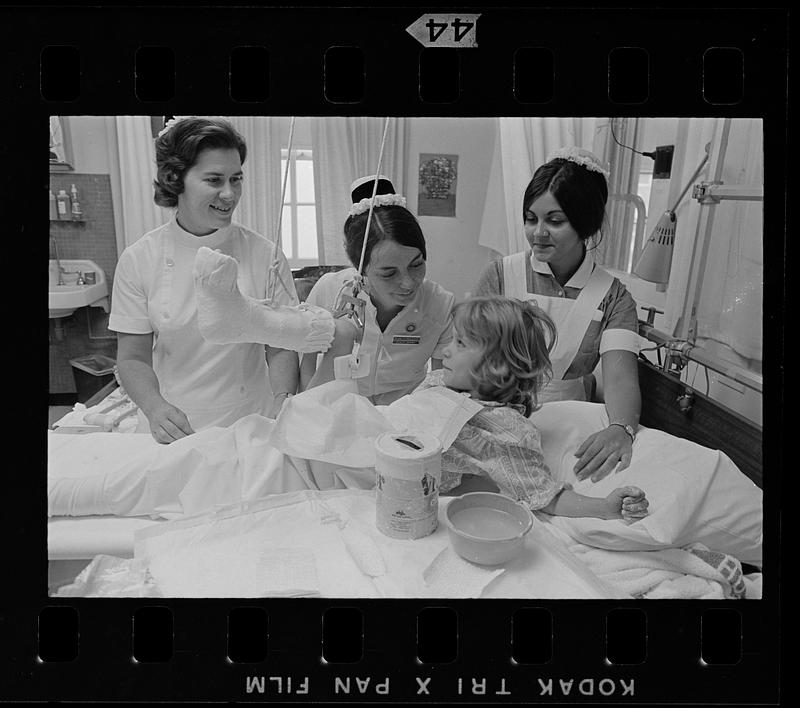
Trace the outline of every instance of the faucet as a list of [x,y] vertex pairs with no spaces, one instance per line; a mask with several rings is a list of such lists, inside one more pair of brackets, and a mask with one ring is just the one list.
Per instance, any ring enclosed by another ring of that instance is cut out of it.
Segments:
[[50,233],[50,239],[54,247],[55,251],[55,257],[57,269],[57,285],[63,285],[65,284],[62,277],[63,269],[61,265],[60,260],[58,249],[57,242],[54,235]]
[[54,235],[50,233],[50,240],[52,241],[55,251],[55,257],[57,269],[57,286],[65,285],[65,283],[62,276],[66,274],[77,274],[78,278],[75,285],[84,285],[85,283],[82,272],[80,270],[70,271],[65,270],[62,266],[60,260],[57,242]]

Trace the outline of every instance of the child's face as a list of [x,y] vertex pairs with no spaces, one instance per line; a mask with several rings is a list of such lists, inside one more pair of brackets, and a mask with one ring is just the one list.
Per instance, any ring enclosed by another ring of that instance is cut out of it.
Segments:
[[471,372],[477,366],[484,356],[484,347],[470,340],[465,339],[456,327],[453,339],[443,352],[443,382],[449,388],[456,390],[473,392],[476,387]]

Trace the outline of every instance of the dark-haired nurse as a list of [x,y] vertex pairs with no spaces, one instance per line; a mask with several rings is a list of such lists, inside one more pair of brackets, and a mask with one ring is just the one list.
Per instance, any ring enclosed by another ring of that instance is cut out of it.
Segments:
[[[369,371],[356,379],[360,393],[379,405],[387,405],[416,388],[425,378],[428,368],[440,368],[444,350],[452,339],[452,320],[453,294],[426,278],[426,246],[422,231],[415,217],[405,206],[405,198],[395,193],[391,180],[380,177],[364,253],[364,270],[365,290],[358,295],[365,301],[365,325],[360,351],[370,363]],[[362,251],[375,179],[375,175],[355,180],[351,188],[352,207],[344,225],[345,251],[354,267],[323,275],[312,288],[306,302],[333,311],[341,288],[356,275]],[[303,354],[301,365],[301,380],[304,387],[319,384],[316,355]]]
[[607,172],[597,157],[587,150],[571,147],[558,150],[535,173],[525,192],[523,203],[524,228],[530,251],[514,254],[489,264],[480,277],[473,295],[501,294],[524,300],[533,300],[550,315],[557,327],[557,342],[551,353],[553,379],[540,395],[540,402],[564,400],[586,400],[589,377],[600,360],[604,400],[610,423],[606,429],[591,436],[578,448],[575,472],[580,477],[602,478],[615,468],[623,469],[629,465],[641,408],[637,363],[639,343],[636,303],[621,282],[595,263],[587,244],[601,232],[608,197]]
[[[157,205],[176,208],[174,219],[125,248],[115,271],[109,328],[118,333],[118,367],[122,384],[147,420],[140,420],[142,430],[148,430],[158,442],[169,443],[209,426],[226,426],[253,412],[273,417],[288,394],[296,393],[300,366],[296,352],[267,346],[258,343],[211,344],[199,333],[193,267],[197,251],[203,245],[235,258],[239,266],[238,284],[241,291],[252,298],[265,298],[269,268],[276,258],[275,243],[231,220],[242,193],[242,165],[246,156],[245,140],[225,119],[189,117],[170,124],[156,140],[157,177],[154,200]],[[274,294],[274,303],[289,306],[298,304],[288,263],[279,252],[280,282]]]

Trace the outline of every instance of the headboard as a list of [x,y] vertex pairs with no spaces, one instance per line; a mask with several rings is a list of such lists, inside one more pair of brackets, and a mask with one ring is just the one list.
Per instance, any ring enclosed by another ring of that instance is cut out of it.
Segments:
[[718,449],[727,454],[746,476],[762,488],[763,462],[762,431],[761,427],[692,388],[694,399],[692,407],[686,412],[681,412],[677,404],[677,398],[686,392],[687,385],[652,364],[639,359],[639,380],[642,396],[642,410],[640,422],[643,426],[658,429],[714,449]]

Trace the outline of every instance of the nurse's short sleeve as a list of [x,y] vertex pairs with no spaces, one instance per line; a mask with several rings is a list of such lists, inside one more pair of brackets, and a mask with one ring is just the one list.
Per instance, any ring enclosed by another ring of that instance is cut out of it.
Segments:
[[[277,273],[278,277],[275,285],[273,297],[275,302],[281,305],[294,306],[299,304],[299,300],[297,294],[292,273],[287,260],[282,250],[279,250],[277,257]],[[272,262],[269,267],[272,268]]]
[[503,275],[503,269],[502,260],[497,260],[488,264],[482,272],[471,294],[474,297],[481,296],[500,295],[504,294]]
[[141,276],[139,264],[131,249],[126,249],[118,261],[115,271],[112,291],[111,310],[108,328],[113,331],[132,334],[148,334],[154,331],[148,313],[148,296],[143,278]]
[[331,272],[322,275],[313,286],[306,299],[306,303],[324,308],[330,311],[334,308],[336,298],[341,287],[337,273]]
[[638,322],[637,307],[633,298],[621,283],[615,279],[611,289],[601,306],[605,310],[603,331],[600,340],[599,350],[600,356],[608,351],[619,350],[630,351],[638,355],[640,344],[640,339],[638,333]]

